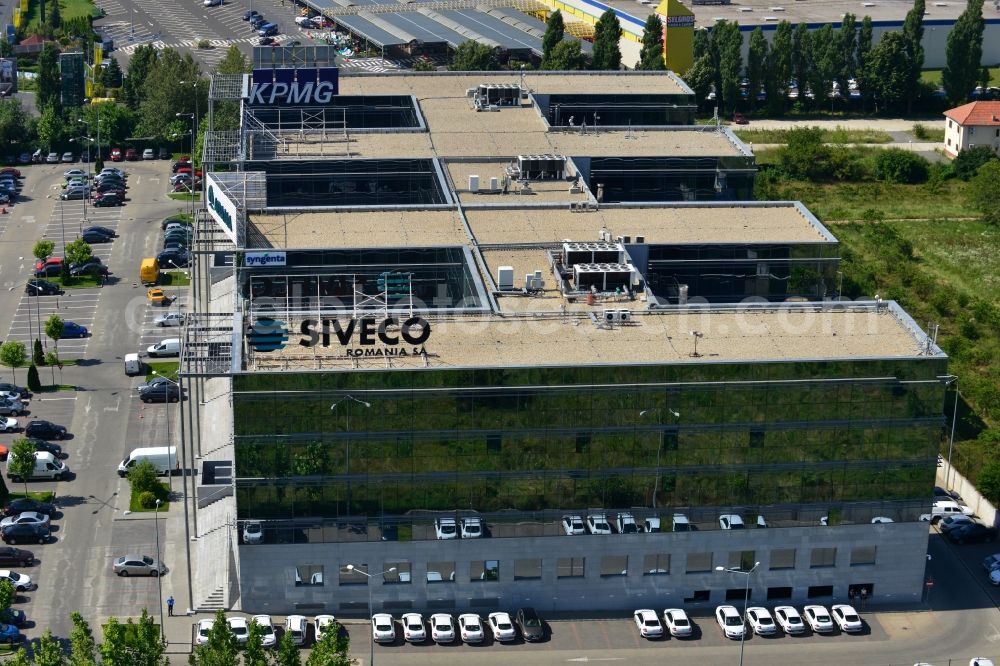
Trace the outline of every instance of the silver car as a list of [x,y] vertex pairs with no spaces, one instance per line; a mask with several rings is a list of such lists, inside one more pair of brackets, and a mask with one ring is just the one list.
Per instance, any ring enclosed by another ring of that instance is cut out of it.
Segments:
[[7,415],[16,417],[24,413],[25,407],[23,403],[16,399],[8,399],[4,400],[0,400],[0,415],[8,416]]
[[162,563],[148,556],[132,555],[126,555],[115,559],[113,567],[113,571],[120,576],[125,577],[132,575],[157,576],[166,573],[167,569]]

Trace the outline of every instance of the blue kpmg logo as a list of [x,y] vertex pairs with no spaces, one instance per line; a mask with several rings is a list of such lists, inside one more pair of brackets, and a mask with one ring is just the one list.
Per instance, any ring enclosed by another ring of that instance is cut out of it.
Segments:
[[249,335],[249,343],[256,352],[270,352],[283,349],[288,339],[288,331],[283,322],[267,317],[258,317],[252,326]]

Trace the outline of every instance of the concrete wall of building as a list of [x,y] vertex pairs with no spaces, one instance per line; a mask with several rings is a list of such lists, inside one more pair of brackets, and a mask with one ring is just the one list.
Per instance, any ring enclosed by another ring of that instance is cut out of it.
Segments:
[[949,464],[946,460],[942,460],[941,465],[937,468],[936,484],[943,488],[953,490],[959,494],[963,500],[975,513],[979,520],[988,525],[996,525],[1000,524],[997,508],[982,495],[970,480],[965,477]]
[[[742,589],[744,581],[741,576],[714,571],[714,567],[738,565],[741,551],[751,550],[760,567],[751,579],[752,599],[770,606],[780,601],[767,601],[768,588],[793,587],[791,603],[805,604],[810,586],[833,586],[833,596],[816,598],[813,602],[828,604],[848,599],[848,585],[871,585],[870,603],[914,603],[921,599],[928,535],[927,523],[860,524],[856,525],[628,535],[320,544],[256,545],[240,547],[242,609],[256,613],[324,612],[365,615],[370,593],[366,585],[339,585],[339,570],[348,564],[367,565],[370,572],[377,574],[400,562],[410,562],[412,584],[384,583],[379,575],[372,582],[374,609],[391,612],[440,610],[486,612],[531,604],[543,612],[595,610],[625,611],[644,606],[663,607],[675,605],[707,610],[725,601],[727,589]],[[499,581],[470,580],[470,561],[499,560]],[[455,562],[455,582],[426,583],[427,563]],[[514,580],[515,559],[540,558],[542,563],[540,579]],[[296,566],[323,565],[324,585],[295,585]],[[647,555],[670,554],[669,575],[644,575]],[[559,577],[559,558],[586,558],[583,577]],[[601,558],[627,556],[627,575],[601,576]],[[851,565],[853,547],[876,546],[875,564]],[[812,567],[813,549],[836,548],[835,566]],[[712,553],[712,563],[697,573],[686,573],[688,554]],[[796,549],[794,568],[771,569],[778,561],[775,550]],[[696,590],[711,590],[708,602],[685,602]]]

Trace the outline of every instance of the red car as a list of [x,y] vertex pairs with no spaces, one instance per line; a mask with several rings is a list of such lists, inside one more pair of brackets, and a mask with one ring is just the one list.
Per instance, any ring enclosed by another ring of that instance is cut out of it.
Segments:
[[173,192],[181,192],[202,191],[202,182],[200,179],[195,181],[193,187],[190,185],[189,181],[181,181],[176,183],[173,188]]
[[111,152],[110,157],[111,161],[118,162],[123,161],[123,156],[122,152],[120,148],[113,148]]
[[131,148],[126,150],[125,156],[125,160],[130,161],[136,161],[140,159],[139,155],[135,149]]
[[6,167],[4,168],[0,168],[0,174],[8,174],[12,175],[16,178],[20,179],[22,177],[21,173],[18,169],[11,167]]
[[38,261],[35,266],[35,270],[42,270],[45,266],[50,265],[54,265],[59,266],[63,263],[63,259],[60,257],[50,257],[43,261]]
[[733,115],[732,120],[733,123],[739,125],[745,125],[749,124],[749,122],[744,115],[737,113]]

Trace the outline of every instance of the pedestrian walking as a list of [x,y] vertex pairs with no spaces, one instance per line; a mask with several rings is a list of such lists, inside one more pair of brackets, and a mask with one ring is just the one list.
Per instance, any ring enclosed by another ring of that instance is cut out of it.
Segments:
[[174,603],[174,599],[172,595],[168,597],[167,601],[168,615],[173,616]]

